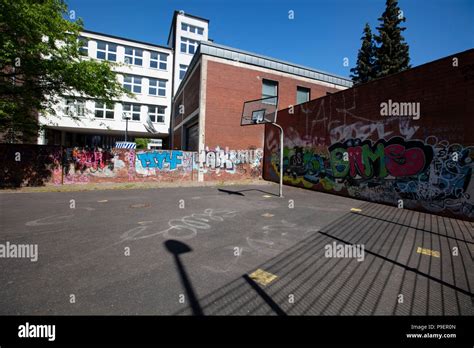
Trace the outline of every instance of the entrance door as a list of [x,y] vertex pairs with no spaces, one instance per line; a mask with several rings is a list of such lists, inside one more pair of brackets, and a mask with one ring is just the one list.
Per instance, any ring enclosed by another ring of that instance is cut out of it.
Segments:
[[186,137],[185,135],[186,142],[185,147],[186,151],[198,151],[199,131],[199,123],[198,123],[186,128]]

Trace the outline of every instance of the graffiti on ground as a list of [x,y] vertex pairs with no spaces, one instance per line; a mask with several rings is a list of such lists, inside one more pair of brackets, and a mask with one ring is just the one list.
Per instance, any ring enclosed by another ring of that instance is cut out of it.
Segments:
[[131,229],[122,234],[122,240],[136,240],[150,238],[158,235],[162,235],[166,238],[189,239],[195,237],[199,231],[203,231],[210,230],[213,224],[220,222],[224,222],[224,220],[235,216],[237,212],[235,211],[207,208],[201,213],[194,213],[180,218],[168,220],[169,227],[165,229],[157,231],[149,231],[154,226],[150,225],[142,225]]

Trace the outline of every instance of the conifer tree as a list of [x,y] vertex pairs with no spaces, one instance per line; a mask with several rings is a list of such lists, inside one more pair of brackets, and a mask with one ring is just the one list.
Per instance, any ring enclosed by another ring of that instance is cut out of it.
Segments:
[[382,77],[402,71],[410,68],[409,47],[401,33],[407,28],[399,26],[406,20],[398,5],[398,0],[386,0],[386,8],[379,20],[381,22],[378,28],[378,35],[375,35],[375,40],[377,44],[375,50],[375,70],[376,77]]
[[367,22],[363,31],[362,44],[360,49],[359,49],[356,66],[350,70],[352,74],[351,75],[352,81],[356,84],[364,83],[369,81],[375,78],[375,72],[374,68],[375,60],[375,47],[373,37],[370,26]]

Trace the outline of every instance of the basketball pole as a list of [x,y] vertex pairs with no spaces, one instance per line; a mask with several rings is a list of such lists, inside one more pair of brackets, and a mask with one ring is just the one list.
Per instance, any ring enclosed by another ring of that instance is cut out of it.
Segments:
[[280,129],[280,173],[279,192],[279,197],[282,198],[283,198],[283,191],[282,193],[283,185],[283,151],[284,133],[283,128],[279,125],[275,123],[271,123],[275,126]]

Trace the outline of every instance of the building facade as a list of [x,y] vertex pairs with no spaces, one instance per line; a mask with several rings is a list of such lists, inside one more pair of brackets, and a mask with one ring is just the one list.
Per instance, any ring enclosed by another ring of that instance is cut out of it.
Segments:
[[81,51],[85,59],[106,60],[117,64],[113,66],[120,83],[133,94],[133,98],[124,95],[112,105],[105,105],[94,100],[85,100],[73,95],[63,96],[62,100],[55,108],[55,114],[39,115],[39,122],[45,129],[38,135],[38,144],[89,147],[113,147],[116,141],[132,141],[136,138],[150,138],[154,147],[166,146],[168,141],[173,90],[177,89],[189,63],[201,40],[208,40],[208,20],[186,14],[182,11],[175,11],[170,30],[169,46],[162,46],[90,31],[82,31],[80,39],[83,45]]
[[243,102],[267,97],[278,96],[278,109],[284,109],[350,87],[353,83],[345,78],[289,63],[209,42],[202,42],[191,63],[188,71],[174,98],[171,123],[172,131],[171,148],[189,151],[197,151],[202,155],[201,162],[206,161],[207,152],[217,150],[232,151],[261,150],[264,144],[264,125],[240,127]]
[[106,60],[116,63],[113,67],[121,84],[133,94],[133,98],[124,95],[112,105],[106,105],[94,100],[85,100],[73,95],[65,96],[55,111],[55,115],[39,115],[39,123],[45,127],[38,137],[38,144],[112,148],[117,141],[133,141],[137,138],[149,138],[153,148],[167,148],[191,151],[203,151],[220,146],[236,148],[263,148],[263,126],[239,127],[243,101],[279,95],[279,109],[299,104],[351,86],[352,82],[348,79],[324,72],[214,43],[209,38],[209,20],[179,11],[174,11],[167,42],[168,47],[84,30],[80,37],[84,59]]

